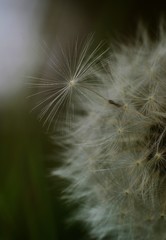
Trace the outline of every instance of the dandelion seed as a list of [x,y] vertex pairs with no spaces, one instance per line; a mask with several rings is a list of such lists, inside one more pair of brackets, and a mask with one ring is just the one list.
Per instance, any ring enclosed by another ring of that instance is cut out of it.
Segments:
[[101,42],[95,49],[93,46],[93,34],[87,38],[85,42],[79,42],[77,38],[74,43],[70,41],[69,47],[65,46],[57,41],[57,46],[48,60],[46,72],[44,73],[44,77],[39,78],[29,77],[34,81],[28,85],[31,87],[37,87],[37,92],[28,97],[35,97],[37,102],[36,106],[31,110],[35,110],[39,109],[40,113],[38,118],[43,121],[43,125],[47,125],[48,130],[51,125],[55,125],[58,121],[62,121],[63,118],[65,118],[67,123],[71,126],[75,110],[76,112],[79,104],[83,109],[85,108],[82,102],[93,102],[94,95],[107,101],[98,91],[99,87],[101,83],[93,80],[94,78],[93,68],[106,52],[101,51],[103,45]]

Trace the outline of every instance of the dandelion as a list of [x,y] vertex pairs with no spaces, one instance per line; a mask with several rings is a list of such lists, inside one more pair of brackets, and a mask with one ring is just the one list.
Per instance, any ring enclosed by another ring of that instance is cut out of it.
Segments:
[[[46,104],[41,113],[41,118],[45,118],[45,122],[58,120],[57,112],[63,110],[63,103],[67,103],[67,113],[72,116],[72,105],[85,112],[81,115],[79,111],[75,111],[75,121],[71,122],[72,128],[68,129],[64,123],[64,129],[68,135],[60,142],[67,147],[63,154],[64,161],[61,167],[52,173],[68,180],[70,184],[66,191],[65,197],[72,202],[83,203],[74,219],[81,220],[87,224],[91,235],[96,239],[141,240],[159,239],[166,240],[166,148],[165,144],[166,140],[166,103],[165,99],[166,87],[166,35],[162,29],[159,40],[152,42],[144,30],[141,41],[136,40],[135,44],[126,46],[120,45],[119,49],[110,50],[112,54],[105,61],[100,60],[103,53],[98,52],[99,47],[90,53],[88,51],[92,38],[86,43],[78,55],[78,41],[74,49],[74,54],[71,62],[71,53],[67,59],[63,48],[61,48],[62,57],[59,64],[51,57],[51,64],[54,78],[49,80],[41,79],[39,86],[43,91],[35,93],[42,96],[42,101],[35,107]],[[99,69],[94,66],[99,59],[102,63],[103,69]],[[47,97],[43,98],[43,92],[47,93]],[[102,101],[96,101],[97,97]]]
[[[43,121],[43,125],[47,125],[48,130],[52,124],[55,125],[55,122],[62,121],[62,116],[65,111],[65,115],[66,121],[71,126],[72,117],[78,105],[83,101],[92,101],[91,96],[99,87],[99,82],[93,81],[93,67],[100,59],[104,55],[105,51],[101,51],[103,44],[101,43],[94,47],[93,46],[93,35],[90,35],[86,40],[79,42],[79,37],[72,42],[68,43],[68,46],[65,46],[65,44],[61,44],[57,38],[57,45],[48,60],[47,67],[44,74],[44,77],[36,78],[38,77],[27,77],[33,81],[29,83],[30,87],[35,87],[37,88],[36,92],[28,97],[37,97],[37,103],[32,110],[40,109],[39,119]],[[101,97],[99,93],[97,95]]]

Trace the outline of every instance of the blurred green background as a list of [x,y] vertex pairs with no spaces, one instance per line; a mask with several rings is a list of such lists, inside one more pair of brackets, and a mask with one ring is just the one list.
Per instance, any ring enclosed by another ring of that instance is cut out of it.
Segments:
[[[80,223],[69,224],[67,221],[76,207],[69,205],[60,199],[66,183],[50,175],[51,171],[62,161],[58,157],[59,150],[56,145],[56,135],[54,143],[37,119],[37,115],[30,112],[33,104],[26,97],[29,93],[24,83],[16,92],[11,91],[0,96],[0,198],[0,240],[64,240],[68,239],[75,240],[93,240],[89,237],[84,225]],[[34,5],[33,19],[27,14],[27,21],[31,20],[30,24],[39,20],[38,12],[40,12],[40,22],[38,25],[38,33],[47,43],[49,48],[51,47],[57,34],[62,34],[66,30],[74,27],[85,34],[91,32],[96,32],[99,39],[103,39],[108,43],[112,41],[128,42],[134,37],[136,28],[139,20],[144,21],[153,37],[157,35],[157,27],[160,16],[165,16],[166,10],[166,5],[165,1],[126,0],[92,1],[88,0],[82,1],[63,0],[59,1],[48,0],[50,1],[39,1],[39,5]],[[25,70],[24,73],[36,76],[40,72],[46,62],[43,60],[39,64],[35,64],[30,70]],[[8,8],[4,7],[4,11],[12,11],[15,6],[8,0]],[[19,6],[23,2],[20,0],[15,4]],[[19,77],[25,82],[25,77]],[[0,7],[4,4],[0,0]],[[4,29],[7,23],[4,20]],[[10,56],[10,51],[5,54]],[[77,27],[73,24],[77,22]],[[11,70],[9,65],[8,71]]]

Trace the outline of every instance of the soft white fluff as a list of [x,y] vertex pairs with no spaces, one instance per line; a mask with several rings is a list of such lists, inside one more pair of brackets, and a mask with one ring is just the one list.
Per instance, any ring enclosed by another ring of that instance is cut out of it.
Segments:
[[[166,34],[161,30],[160,38],[153,43],[144,31],[142,39],[136,39],[135,43],[127,46],[120,45],[119,48],[111,49],[109,58],[103,62],[103,71],[94,70],[94,64],[88,66],[81,79],[81,71],[79,77],[80,78],[68,79],[67,85],[70,91],[79,93],[74,99],[72,104],[76,104],[81,97],[78,108],[75,112],[75,117],[70,128],[67,128],[65,136],[62,143],[68,146],[64,153],[65,157],[63,166],[54,172],[57,175],[70,181],[70,186],[66,191],[66,196],[70,201],[74,201],[81,204],[80,210],[77,214],[76,218],[85,222],[89,228],[92,235],[97,239],[104,239],[106,236],[109,239],[128,240],[132,239],[145,240],[166,240],[166,149],[165,144],[166,136]],[[79,111],[83,109],[84,110],[82,116]],[[90,84],[93,78],[93,84],[88,85],[88,80]]]

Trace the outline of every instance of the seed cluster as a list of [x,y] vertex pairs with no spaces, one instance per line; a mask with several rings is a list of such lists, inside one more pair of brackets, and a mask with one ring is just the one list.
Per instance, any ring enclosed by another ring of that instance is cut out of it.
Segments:
[[[127,46],[120,45],[119,49],[110,50],[110,56],[103,64],[105,70],[100,70],[91,65],[85,70],[92,73],[86,77],[84,72],[84,78],[79,80],[76,85],[74,80],[69,81],[69,87],[72,87],[72,94],[79,89],[78,95],[73,100],[73,104],[82,99],[77,107],[84,110],[84,114],[81,115],[79,111],[75,111],[75,117],[70,128],[66,128],[66,136],[63,140],[68,147],[64,152],[65,158],[63,166],[54,172],[57,175],[70,181],[70,186],[66,191],[66,197],[72,201],[81,203],[80,211],[77,214],[76,219],[81,219],[86,223],[95,239],[142,240],[166,240],[166,35],[162,29],[159,39],[153,42],[144,34],[141,40]],[[81,75],[82,68],[79,73]]]

